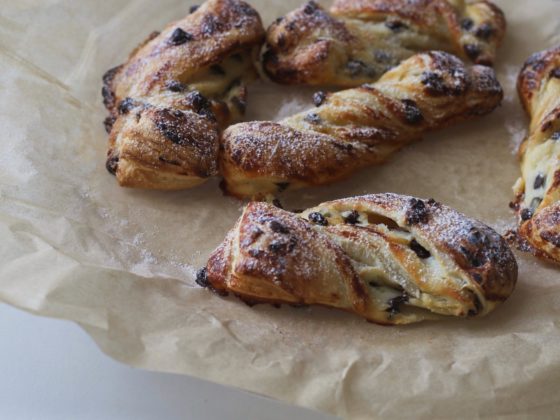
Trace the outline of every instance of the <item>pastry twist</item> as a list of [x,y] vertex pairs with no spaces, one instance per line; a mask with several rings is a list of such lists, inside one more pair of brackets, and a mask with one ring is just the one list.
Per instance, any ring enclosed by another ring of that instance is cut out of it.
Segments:
[[299,84],[355,86],[375,80],[388,70],[417,52],[429,50],[443,50],[478,64],[491,65],[505,33],[506,23],[503,12],[490,1],[480,0],[336,0],[328,13],[312,1],[274,22],[267,31],[267,43],[263,58],[263,68],[270,78],[278,83]]
[[249,304],[262,303],[316,304],[346,310],[379,324],[405,324],[431,319],[484,316],[512,294],[517,278],[517,266],[513,254],[502,237],[489,227],[432,200],[424,200],[392,194],[377,194],[328,202],[298,214],[292,213],[262,202],[249,203],[235,226],[211,256],[206,267],[197,274],[197,283],[220,294],[231,292]]
[[300,113],[279,122],[248,122],[231,126],[223,132],[220,162],[224,190],[228,193],[240,197],[262,196],[283,190],[331,183],[347,176],[361,167],[380,163],[405,145],[420,138],[426,132],[490,112],[500,104],[503,94],[492,68],[481,66],[466,67],[458,58],[443,52],[429,52],[411,57],[383,76],[377,83],[330,94],[319,92],[314,95],[318,108]]
[[512,206],[517,212],[519,219],[518,239],[522,249],[532,252],[539,257],[560,263],[560,46],[535,54],[525,64],[518,78],[518,91],[524,107],[531,119],[528,137],[523,142],[519,151],[522,175],[514,187],[516,198]]
[[264,30],[257,12],[244,2],[237,0],[209,0],[182,20],[169,25],[160,33],[154,33],[141,45],[133,51],[126,63],[107,72],[104,77],[103,98],[110,115],[106,121],[106,128],[110,133],[107,169],[116,176],[120,186],[168,189],[186,188],[202,183],[207,177],[216,175],[219,140],[219,130],[225,128],[231,121],[238,120],[244,111],[246,96],[245,83],[257,77],[253,63],[264,36]]

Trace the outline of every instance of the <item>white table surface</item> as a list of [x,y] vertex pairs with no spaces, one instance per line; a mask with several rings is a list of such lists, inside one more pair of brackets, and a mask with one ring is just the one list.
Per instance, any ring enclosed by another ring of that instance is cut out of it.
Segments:
[[243,420],[262,419],[266,420],[287,419],[333,420],[333,417],[291,406],[252,394],[189,377],[180,375],[150,372],[132,368],[114,361],[100,351],[90,337],[74,323],[34,316],[9,306],[0,303],[0,419],[81,420],[96,419],[144,419]]

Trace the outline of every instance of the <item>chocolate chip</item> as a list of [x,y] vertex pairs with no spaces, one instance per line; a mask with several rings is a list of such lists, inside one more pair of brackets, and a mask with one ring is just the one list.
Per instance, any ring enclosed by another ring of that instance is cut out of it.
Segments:
[[249,255],[254,258],[259,258],[263,256],[264,255],[264,251],[259,249],[256,249],[252,248],[254,249],[249,249],[248,252]]
[[365,67],[366,66],[364,62],[359,60],[351,60],[349,61],[348,61],[346,66],[348,70],[352,76],[356,76],[362,72]]
[[348,60],[346,67],[352,77],[356,77],[364,73],[367,77],[375,77],[376,73],[374,69],[366,65],[363,61],[359,60]]
[[250,6],[248,4],[241,2],[235,2],[234,4],[233,2],[233,7],[234,11],[235,11],[242,15],[251,16],[258,16],[257,12]]
[[548,131],[552,126],[552,121],[549,120],[549,121],[544,122],[542,126],[541,125],[541,130],[543,133]]
[[540,235],[541,238],[546,241],[554,245],[555,247],[560,248],[560,234],[557,233],[553,231],[543,231]]
[[109,116],[105,118],[103,122],[104,126],[105,129],[107,133],[110,133],[114,124],[116,120],[116,118],[111,116]]
[[185,88],[185,86],[181,83],[179,81],[173,80],[171,80],[166,83],[166,88],[171,91],[174,92],[182,92]]
[[531,208],[533,212],[538,208],[543,200],[543,199],[539,197],[535,197],[531,202],[530,207]]
[[168,42],[173,46],[177,46],[185,43],[194,39],[193,35],[189,33],[186,32],[180,28],[176,28],[171,35]]
[[284,225],[276,220],[272,220],[269,225],[271,230],[276,233],[280,233],[285,234],[289,233],[289,229]]
[[472,60],[476,60],[481,53],[481,50],[479,46],[475,44],[467,44],[464,46],[464,50],[467,56]]
[[463,18],[460,23],[462,29],[466,31],[468,31],[472,29],[474,25],[474,21],[472,19],[468,18]]
[[269,244],[268,248],[271,252],[278,253],[282,252],[286,250],[286,243],[278,241],[274,241]]
[[279,18],[275,19],[274,23],[278,25],[279,24],[284,20],[284,17],[277,17]]
[[485,23],[480,26],[479,26],[475,32],[475,36],[479,38],[484,40],[488,40],[491,38],[495,31],[492,25],[488,24],[489,23]]
[[428,88],[429,93],[433,93],[440,94],[445,93],[447,90],[443,77],[439,74],[432,72],[427,71],[423,72],[420,80],[422,84]]
[[314,212],[309,214],[309,219],[312,223],[323,226],[327,226],[328,225],[328,221],[321,213],[317,212]]
[[521,220],[526,221],[532,218],[533,216],[533,211],[528,208],[526,208],[522,210],[520,214],[521,218]]
[[135,106],[134,100],[131,98],[127,97],[119,103],[118,108],[119,115],[120,114],[127,114],[130,110],[134,108]]
[[211,104],[209,100],[198,91],[195,90],[188,93],[185,98],[187,102],[193,109],[197,113],[201,115],[209,116],[213,116],[211,108]]
[[265,63],[269,63],[272,65],[274,65],[278,63],[278,55],[271,49],[270,45],[266,44],[268,49],[264,52],[263,57],[263,62]]
[[471,266],[476,268],[481,266],[484,265],[485,259],[486,259],[483,253],[478,250],[471,250],[461,246],[460,249],[463,254]]
[[203,269],[198,270],[196,274],[196,280],[195,280],[198,285],[205,288],[210,287],[211,285],[208,279],[207,273],[207,269],[205,268],[201,268]]
[[387,63],[392,62],[392,56],[391,54],[386,52],[386,51],[381,50],[376,50],[374,53],[375,60],[382,63]]
[[401,305],[407,303],[409,300],[408,294],[405,292],[403,292],[402,295],[394,297],[387,302],[388,308],[387,306],[386,312],[390,312],[390,316],[393,316],[399,313]]
[[352,210],[347,216],[344,216],[344,222],[348,224],[354,225],[358,223],[359,221],[359,214],[356,210]]
[[468,241],[474,245],[479,245],[485,243],[487,240],[486,236],[476,228],[472,228],[468,236]]
[[550,74],[550,78],[560,78],[560,67],[551,70]]
[[296,247],[297,243],[298,242],[296,237],[295,236],[291,236],[289,240],[288,245],[287,251],[290,252]]
[[181,111],[175,110],[164,109],[158,112],[155,121],[156,126],[167,139],[178,145],[184,145],[188,144],[189,139],[182,130],[186,117]]
[[431,253],[426,249],[419,244],[415,239],[412,239],[412,240],[409,245],[412,251],[414,251],[418,257],[422,259],[426,259],[431,257]]
[[394,32],[398,32],[404,29],[408,29],[408,26],[402,22],[397,20],[388,20],[385,22],[385,26]]
[[117,175],[116,174],[118,168],[119,158],[120,157],[111,155],[107,158],[106,163],[106,165],[105,165],[108,172],[113,175]]
[[475,308],[470,310],[469,309],[468,316],[476,316],[483,308],[483,306],[478,296],[478,295],[473,292],[473,303]]
[[425,120],[422,114],[415,101],[409,99],[405,99],[401,101],[403,103],[405,116],[406,121],[410,124],[417,124]]
[[536,177],[534,183],[534,189],[538,189],[544,186],[546,182],[546,176],[543,176],[545,175],[539,173]]
[[339,149],[347,152],[351,152],[353,150],[354,146],[350,143],[345,143],[334,141],[333,140],[331,144],[335,147]]
[[284,34],[280,34],[277,39],[277,44],[280,49],[282,49],[285,47],[286,43],[286,38]]
[[321,123],[321,119],[319,115],[315,113],[307,113],[303,120],[311,124],[319,124]]
[[425,203],[421,200],[415,198],[411,198],[409,202],[409,207],[406,213],[406,222],[410,225],[421,223],[426,223],[429,217],[428,210],[426,207]]
[[318,9],[318,5],[313,1],[309,1],[305,6],[303,11],[305,12],[303,13],[310,15],[314,13]]
[[191,14],[195,12],[199,9],[200,6],[198,5],[194,5],[189,8],[189,13]]
[[321,106],[324,102],[327,96],[325,92],[323,91],[318,91],[314,93],[312,98],[315,106]]
[[556,131],[558,132],[553,133],[551,137],[551,138],[553,141],[557,141],[560,140],[560,131]]
[[224,25],[213,15],[205,15],[202,22],[202,30],[203,34],[207,35],[211,35],[215,33],[216,31],[221,29]]
[[223,68],[219,65],[212,65],[210,68],[210,72],[215,75],[225,75],[226,73]]
[[291,184],[288,182],[281,182],[279,183],[275,183],[276,187],[277,185],[277,190],[278,192],[282,192],[286,190],[289,186]]
[[103,100],[103,104],[104,104],[106,108],[111,108],[114,100],[114,96],[109,86],[103,86],[101,90],[101,92]]

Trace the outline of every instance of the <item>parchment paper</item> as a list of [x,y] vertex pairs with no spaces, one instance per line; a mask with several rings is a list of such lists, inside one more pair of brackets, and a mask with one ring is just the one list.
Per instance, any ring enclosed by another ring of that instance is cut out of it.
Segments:
[[[223,299],[194,286],[194,274],[238,217],[243,203],[222,196],[215,180],[193,190],[178,192],[153,192],[121,189],[103,167],[107,137],[101,123],[105,115],[100,96],[100,78],[105,70],[123,61],[130,50],[150,32],[188,13],[190,1],[1,0],[0,13],[0,300],[34,313],[78,322],[107,354],[130,365],[155,370],[188,374],[260,393],[349,418],[418,417],[555,416],[560,405],[560,270],[519,253],[520,277],[515,294],[488,319],[452,321],[391,328],[369,324],[349,314],[321,308],[298,309],[261,306],[250,308],[233,298]],[[383,167],[367,169],[347,181],[328,187],[289,194],[282,200],[287,208],[304,208],[326,200],[366,193],[390,191],[435,198],[504,232],[514,222],[508,208],[512,185],[520,173],[514,152],[528,125],[513,88],[519,67],[531,53],[560,43],[560,0],[500,1],[509,22],[508,34],[498,60],[497,71],[507,93],[503,106],[490,116],[439,133],[403,151]],[[261,82],[251,86],[248,119],[276,119],[311,105],[311,89],[279,87]],[[267,23],[297,6],[300,0],[252,1]]]

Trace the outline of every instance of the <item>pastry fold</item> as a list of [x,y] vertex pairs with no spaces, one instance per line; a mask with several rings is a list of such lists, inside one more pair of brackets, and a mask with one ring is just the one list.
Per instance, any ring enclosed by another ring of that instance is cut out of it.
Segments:
[[429,52],[415,55],[388,72],[376,83],[332,93],[317,92],[314,97],[317,107],[276,122],[249,122],[236,124],[225,130],[221,138],[220,170],[224,180],[222,185],[226,193],[239,197],[263,196],[285,190],[331,183],[346,177],[362,167],[381,163],[404,146],[421,138],[425,133],[489,113],[499,105],[504,94],[493,70],[484,66],[467,67],[456,56],[443,52]]
[[536,54],[528,59],[520,73],[518,81],[518,92],[522,103],[531,120],[528,135],[521,145],[519,152],[522,175],[514,187],[515,199],[511,207],[518,213],[519,225],[516,238],[521,249],[532,253],[539,257],[560,264],[560,46],[556,47]]
[[197,283],[220,294],[232,293],[248,303],[285,303],[297,305],[321,305],[348,311],[379,324],[406,324],[429,319],[441,319],[451,317],[477,317],[485,315],[510,296],[517,280],[517,266],[514,256],[503,238],[489,227],[433,200],[426,200],[393,194],[377,194],[332,201],[297,214],[286,211],[263,202],[249,202],[235,226],[211,256],[206,267],[197,274]]
[[178,189],[192,187],[217,174],[219,131],[243,115],[246,101],[246,83],[257,77],[254,63],[264,36],[264,30],[258,13],[241,0],[209,0],[184,19],[170,24],[160,33],[155,33],[132,52],[126,63],[108,71],[104,76],[103,98],[110,115],[106,120],[106,127],[110,134],[106,169],[115,175],[120,185],[130,187],[165,189]]
[[350,87],[374,81],[389,69],[418,52],[430,50],[444,50],[476,64],[490,65],[494,62],[497,49],[505,35],[506,23],[503,12],[491,2],[482,0],[337,0],[328,12],[312,1],[276,20],[267,30],[267,42],[262,61],[264,70],[273,81],[286,84],[334,85]]

